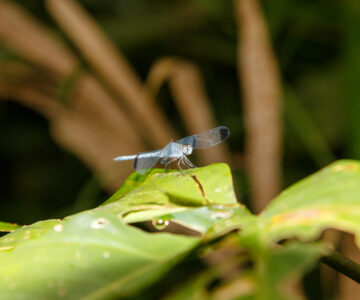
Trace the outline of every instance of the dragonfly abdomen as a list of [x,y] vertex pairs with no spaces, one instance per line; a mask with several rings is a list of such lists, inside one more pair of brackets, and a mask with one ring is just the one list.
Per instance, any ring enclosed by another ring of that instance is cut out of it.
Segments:
[[119,156],[113,159],[116,161],[123,161],[132,160],[136,158],[138,156],[136,155],[130,155],[126,156]]

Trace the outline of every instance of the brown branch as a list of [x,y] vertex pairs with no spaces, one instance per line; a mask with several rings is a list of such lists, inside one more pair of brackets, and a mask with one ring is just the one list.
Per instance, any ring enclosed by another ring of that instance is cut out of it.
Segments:
[[[54,38],[53,33],[29,14],[20,6],[15,3],[2,0],[0,3],[0,41],[8,47],[14,50],[18,55],[47,69],[52,71],[55,76],[61,77],[65,77],[72,73],[78,66],[78,60],[61,42]],[[77,82],[76,89],[82,97],[72,97],[71,107],[76,110],[82,111],[89,114],[95,119],[108,124],[116,130],[118,139],[123,137],[131,150],[138,152],[144,150],[144,146],[131,122],[131,118],[124,114],[123,112],[107,92],[95,78],[84,72]]]
[[280,100],[281,96],[280,75],[270,43],[268,34],[261,10],[256,0],[235,0],[235,12],[238,25],[238,69],[243,95],[243,102],[246,133],[246,144],[245,155],[246,165],[253,191],[253,208],[255,212],[261,211],[265,206],[279,191],[281,180],[281,142],[282,138],[281,129],[281,107]]
[[354,261],[343,255],[339,252],[338,251],[334,251],[329,255],[325,256],[321,258],[321,262],[322,262],[332,268],[350,278],[355,281],[355,282],[360,283],[360,265]]
[[[342,253],[343,257],[339,256],[337,252],[335,256],[327,257],[323,262],[334,269],[343,274],[344,275],[337,276],[338,284],[338,298],[346,300],[353,299],[355,295],[359,294],[360,290],[360,268],[359,264],[360,260],[359,244],[358,240],[354,235],[347,232],[341,232],[339,247],[339,251]],[[353,280],[349,280],[350,277]]]
[[159,147],[163,147],[169,140],[175,136],[170,125],[160,110],[145,92],[142,88],[142,84],[132,68],[119,51],[117,51],[111,42],[105,35],[95,22],[79,4],[72,0],[48,0],[46,1],[49,12],[58,23],[67,33],[89,62],[106,81],[117,95],[124,101],[144,133],[144,137]]
[[[160,60],[154,64],[149,73],[145,87],[155,96],[163,82],[169,79],[170,87],[175,103],[183,120],[188,133],[193,134],[200,133],[216,126],[214,114],[211,108],[210,102],[206,94],[203,80],[199,69],[194,65],[184,60],[173,58],[166,58]],[[204,164],[223,161],[228,162],[230,156],[225,146],[223,144],[216,147],[201,151],[200,160]]]
[[62,43],[54,38],[52,32],[46,28],[34,18],[22,7],[12,1],[0,0],[0,42],[17,51],[22,57],[39,65],[50,69],[61,74],[65,74],[74,68],[77,64],[77,60]]
[[[113,166],[129,171],[127,164],[117,165],[111,160],[114,156],[122,153],[127,154],[136,153],[145,150],[142,141],[132,125],[131,118],[124,114],[112,98],[95,78],[85,72],[79,77],[70,96],[70,100],[66,108],[58,105],[55,100],[58,86],[61,79],[71,74],[78,65],[77,59],[60,41],[56,40],[49,30],[30,15],[19,5],[3,0],[0,3],[0,41],[24,58],[42,67],[47,76],[41,76],[32,69],[31,83],[21,78],[13,78],[14,82],[9,82],[10,78],[1,81],[3,97],[7,94],[26,105],[38,110],[43,114],[47,116],[52,124],[55,139],[63,146],[76,154],[98,173],[104,174],[106,185],[112,189],[121,184],[118,175],[114,174],[115,182],[111,182],[113,173],[106,171]],[[51,104],[56,103],[56,119],[49,113],[55,109]],[[89,141],[82,140],[87,135]],[[45,84],[38,85],[39,81]]]

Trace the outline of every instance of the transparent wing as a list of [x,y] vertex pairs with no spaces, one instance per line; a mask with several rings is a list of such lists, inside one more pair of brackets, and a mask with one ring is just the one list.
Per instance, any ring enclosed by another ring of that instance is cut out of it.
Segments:
[[145,174],[147,170],[151,168],[159,161],[161,152],[160,150],[156,150],[156,151],[149,152],[139,153],[134,160],[133,166],[136,171],[141,174]]
[[191,145],[193,149],[199,149],[208,148],[216,145],[222,142],[228,138],[230,134],[230,130],[225,126],[220,126],[199,134],[186,137],[176,141],[176,143],[188,145]]

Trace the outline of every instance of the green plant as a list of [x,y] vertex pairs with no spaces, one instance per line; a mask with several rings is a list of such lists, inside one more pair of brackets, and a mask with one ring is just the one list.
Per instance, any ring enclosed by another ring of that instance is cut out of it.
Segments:
[[[344,160],[336,162],[285,190],[260,215],[253,215],[242,205],[237,202],[232,185],[232,178],[229,167],[225,164],[214,164],[206,167],[181,171],[164,171],[155,169],[144,175],[133,173],[110,199],[99,207],[70,216],[62,220],[47,220],[19,228],[0,239],[0,294],[7,299],[45,299],[59,297],[73,299],[101,299],[142,296],[151,300],[151,286],[162,290],[153,292],[167,299],[291,299],[295,296],[288,288],[290,284],[298,281],[322,256],[331,261],[329,246],[319,238],[324,229],[333,228],[353,233],[359,240],[360,228],[360,162]],[[159,287],[163,281],[170,280],[172,272],[180,272],[181,266],[189,263],[198,268],[183,268],[182,281]],[[152,231],[168,229],[168,232],[149,232],[144,225],[150,221],[154,225]],[[14,225],[0,224],[4,231],[14,229]],[[130,225],[135,224],[142,229]]]

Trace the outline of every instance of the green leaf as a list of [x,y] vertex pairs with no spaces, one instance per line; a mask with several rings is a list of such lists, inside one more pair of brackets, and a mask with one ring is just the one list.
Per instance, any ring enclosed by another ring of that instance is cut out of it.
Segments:
[[91,211],[68,217],[62,221],[54,220],[43,221],[20,229],[0,239],[0,279],[0,292],[3,299],[28,299],[29,295],[34,299],[45,299],[60,297],[71,299],[82,297],[86,299],[102,299],[106,297],[122,295],[130,295],[140,290],[159,278],[190,250],[198,244],[198,239],[189,237],[164,233],[147,233],[125,224],[116,216],[103,212]]
[[97,208],[68,217],[63,220],[48,220],[24,227],[0,239],[0,263],[2,267],[0,271],[0,291],[4,298],[25,298],[29,295],[34,298],[49,298],[60,297],[94,299],[116,296],[131,296],[158,279],[202,240],[197,238],[167,233],[147,233],[126,224],[143,220],[160,220],[166,217],[170,220],[184,225],[204,233],[215,223],[221,219],[229,218],[240,210],[245,214],[249,214],[246,209],[238,205],[233,191],[230,169],[226,164],[216,164],[207,167],[182,171],[160,172],[154,169],[147,175],[132,174],[118,192],[103,205]]
[[[241,235],[247,236],[254,235],[256,240],[259,230],[258,226],[259,224],[259,220],[257,216],[251,214],[246,207],[238,205],[240,206],[232,209],[232,216],[225,218],[220,218],[215,222],[213,224],[206,234],[205,238],[210,240],[223,235],[231,231],[239,229],[241,230]],[[254,241],[252,243],[256,244],[258,242]]]
[[237,201],[234,193],[231,172],[227,164],[214,164],[203,168],[190,169],[183,171],[169,171],[165,172],[159,169],[153,169],[147,174],[142,175],[137,173],[130,175],[121,188],[106,202],[98,209],[117,214],[119,214],[125,222],[132,223],[151,220],[155,223],[174,222],[198,231],[202,233],[206,233],[210,227],[220,219],[231,219],[233,214],[249,215],[250,213],[242,206]]
[[357,242],[359,246],[360,230],[360,165],[359,161],[343,160],[334,163],[323,169],[311,176],[297,183],[283,192],[268,206],[260,216],[262,225],[261,234],[263,242],[267,243],[290,237],[296,236],[304,240],[314,240],[325,229],[330,227],[353,233],[357,236]]
[[20,225],[14,223],[0,222],[0,232],[10,232],[15,230],[21,227]]
[[237,203],[233,188],[231,172],[229,166],[223,163],[219,163],[200,168],[191,169],[180,171],[168,170],[165,172],[161,169],[153,169],[149,172],[145,174],[134,173],[125,181],[123,185],[104,205],[121,199],[123,206],[127,205],[132,206],[135,198],[136,205],[150,202],[148,198],[154,198],[146,194],[156,191],[167,198],[158,197],[150,203],[162,205],[164,200],[176,205],[189,206],[199,206],[211,204],[232,204]]

